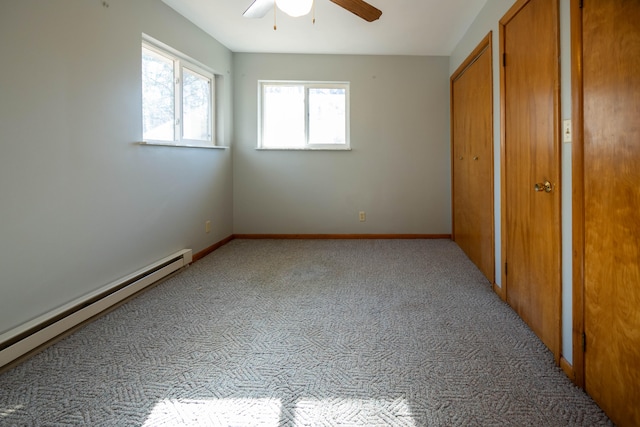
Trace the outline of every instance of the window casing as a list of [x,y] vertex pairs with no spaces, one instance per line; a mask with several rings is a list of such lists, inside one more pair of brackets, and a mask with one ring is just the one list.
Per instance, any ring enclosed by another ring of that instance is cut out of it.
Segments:
[[147,142],[168,145],[197,146],[215,146],[215,78],[213,73],[175,50],[144,40],[142,44],[142,75],[143,139]]
[[259,126],[258,149],[319,150],[350,150],[349,131],[349,82],[311,82],[289,81],[259,81]]

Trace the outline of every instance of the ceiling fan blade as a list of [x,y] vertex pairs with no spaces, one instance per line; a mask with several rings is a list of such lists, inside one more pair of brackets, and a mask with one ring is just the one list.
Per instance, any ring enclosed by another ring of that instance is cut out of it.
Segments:
[[243,14],[244,17],[249,18],[261,18],[265,16],[269,11],[273,9],[275,0],[255,0],[247,9]]
[[379,19],[382,14],[382,11],[371,5],[363,0],[330,0],[334,3],[355,14],[356,15],[369,22]]

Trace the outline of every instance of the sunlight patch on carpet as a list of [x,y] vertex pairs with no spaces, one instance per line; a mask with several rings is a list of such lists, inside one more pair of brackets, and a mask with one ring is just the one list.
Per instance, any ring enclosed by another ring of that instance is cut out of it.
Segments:
[[25,406],[23,405],[13,405],[8,407],[4,406],[0,407],[0,417],[6,417],[19,410],[23,408]]
[[307,399],[301,400],[296,404],[294,422],[294,426],[310,426],[329,423],[329,425],[340,424],[355,426],[363,426],[382,425],[415,427],[416,423],[412,416],[409,406],[404,398],[398,398],[393,400],[332,398],[319,400]]
[[168,399],[156,404],[143,426],[239,426],[277,427],[279,425],[281,410],[281,404],[279,399],[259,398],[230,398],[226,399],[204,400],[174,399]]
[[352,426],[363,426],[380,425],[410,427],[417,426],[405,399],[401,397],[387,400],[379,399],[355,399],[334,397],[322,399],[299,399],[293,408],[283,408],[280,399],[260,398],[234,398],[201,400],[179,399],[168,399],[156,404],[143,426],[174,426],[277,427],[285,419],[297,427],[323,425],[346,424]]

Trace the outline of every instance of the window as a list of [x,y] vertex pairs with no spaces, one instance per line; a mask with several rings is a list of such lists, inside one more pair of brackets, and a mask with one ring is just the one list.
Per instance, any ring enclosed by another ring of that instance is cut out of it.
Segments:
[[259,81],[260,97],[259,104],[260,112],[259,139],[258,148],[267,149],[322,149],[345,150],[350,149],[349,136],[349,84],[329,82],[299,82]]
[[142,95],[143,117],[143,139],[148,142],[172,145],[197,146],[214,146],[214,89],[215,83],[214,74],[170,48],[163,48],[143,40],[142,47]]

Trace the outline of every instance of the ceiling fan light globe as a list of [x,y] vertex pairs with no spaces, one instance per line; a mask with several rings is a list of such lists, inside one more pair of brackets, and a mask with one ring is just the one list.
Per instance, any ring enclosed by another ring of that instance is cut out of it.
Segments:
[[313,4],[313,0],[276,0],[276,4],[278,8],[288,15],[292,17],[299,17],[308,14],[311,10]]

